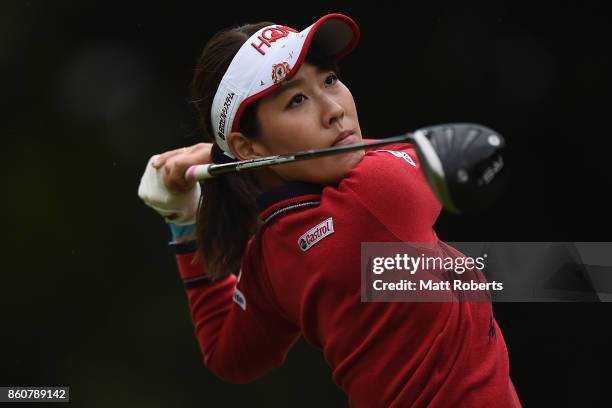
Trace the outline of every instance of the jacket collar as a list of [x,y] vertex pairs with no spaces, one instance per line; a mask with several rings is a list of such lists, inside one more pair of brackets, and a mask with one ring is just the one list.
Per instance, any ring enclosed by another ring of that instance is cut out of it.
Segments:
[[290,211],[319,205],[320,197],[322,190],[326,186],[301,182],[291,182],[280,187],[266,191],[260,194],[257,199],[257,206],[262,220],[266,223],[280,215]]

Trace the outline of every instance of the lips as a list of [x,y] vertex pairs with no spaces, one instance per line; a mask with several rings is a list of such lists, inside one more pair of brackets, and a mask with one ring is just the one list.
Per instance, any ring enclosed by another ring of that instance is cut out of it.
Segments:
[[346,130],[346,131],[341,132],[335,140],[332,146],[336,146],[349,144],[353,144],[355,141],[354,131],[350,130]]

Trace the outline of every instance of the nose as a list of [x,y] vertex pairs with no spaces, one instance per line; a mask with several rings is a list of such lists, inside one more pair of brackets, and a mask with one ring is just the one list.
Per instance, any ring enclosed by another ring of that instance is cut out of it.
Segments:
[[323,125],[326,127],[333,127],[337,121],[341,126],[341,122],[345,114],[345,111],[341,104],[332,97],[328,95],[322,97],[323,108],[322,115]]

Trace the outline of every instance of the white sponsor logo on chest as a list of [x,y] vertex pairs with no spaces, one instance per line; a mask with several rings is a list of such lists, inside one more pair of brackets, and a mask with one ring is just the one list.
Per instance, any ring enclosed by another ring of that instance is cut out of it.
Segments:
[[317,243],[324,238],[334,233],[333,220],[332,216],[312,228],[298,238],[298,245],[302,251],[306,251]]
[[401,152],[389,150],[375,150],[378,152],[386,152],[391,154],[395,156],[396,157],[401,158],[403,159],[414,167],[416,167],[416,165],[413,159],[405,152]]

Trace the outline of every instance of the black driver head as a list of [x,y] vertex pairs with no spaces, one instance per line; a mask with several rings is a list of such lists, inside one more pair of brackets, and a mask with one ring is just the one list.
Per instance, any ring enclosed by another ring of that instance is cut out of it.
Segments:
[[456,213],[465,213],[481,210],[491,205],[494,200],[498,197],[503,189],[505,176],[502,152],[505,145],[504,138],[497,132],[482,125],[466,123],[454,123],[419,129],[414,135],[416,148],[420,156],[424,171],[433,190],[445,208]]

